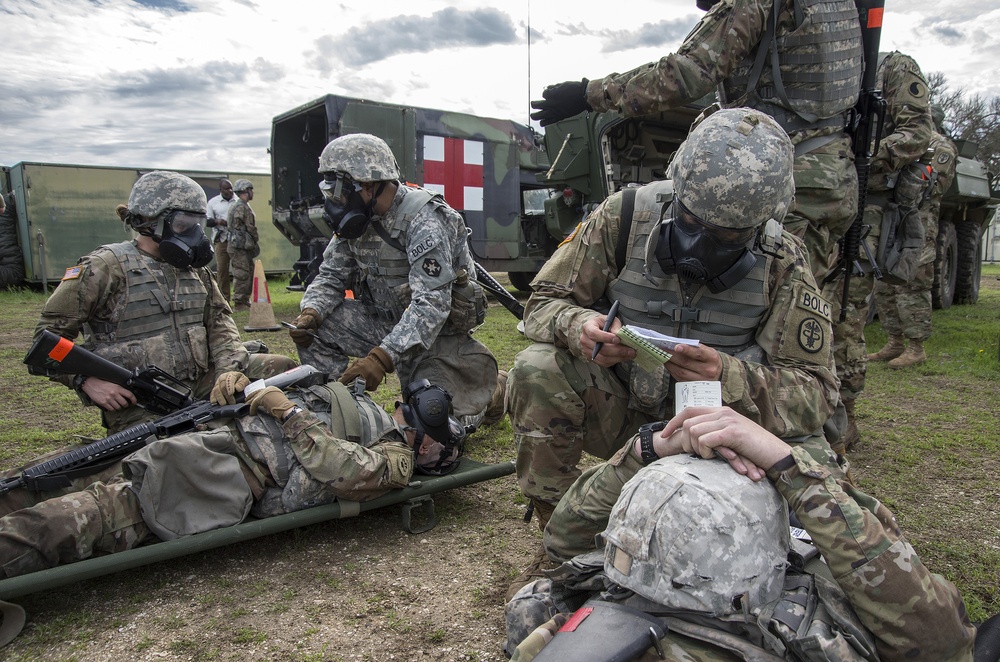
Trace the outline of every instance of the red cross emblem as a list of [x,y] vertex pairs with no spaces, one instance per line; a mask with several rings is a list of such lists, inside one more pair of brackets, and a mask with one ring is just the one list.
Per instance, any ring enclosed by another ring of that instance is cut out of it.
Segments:
[[460,211],[483,211],[483,189],[484,173],[483,169],[484,143],[480,141],[425,135],[423,139],[424,163],[424,187],[442,194],[451,207]]

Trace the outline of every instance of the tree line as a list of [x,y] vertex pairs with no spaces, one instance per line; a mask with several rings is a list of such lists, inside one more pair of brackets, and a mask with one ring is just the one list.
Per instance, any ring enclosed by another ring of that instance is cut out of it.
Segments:
[[[944,127],[952,140],[968,140],[978,143],[978,159],[983,162],[994,176],[1000,172],[1000,96],[987,97],[978,93],[968,93],[962,88],[950,89],[945,74],[938,72],[931,72],[927,78],[932,103],[938,104],[944,109],[945,115]],[[1000,182],[994,181],[992,186],[1000,188]]]

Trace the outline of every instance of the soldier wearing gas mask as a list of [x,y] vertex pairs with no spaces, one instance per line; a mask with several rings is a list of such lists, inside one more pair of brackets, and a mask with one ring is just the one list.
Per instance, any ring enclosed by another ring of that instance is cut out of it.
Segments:
[[[125,227],[138,233],[131,241],[101,246],[67,269],[60,283],[46,303],[36,329],[36,337],[44,328],[72,340],[83,333],[85,347],[128,370],[155,365],[178,379],[199,398],[208,397],[217,376],[230,371],[245,371],[254,378],[263,378],[297,365],[288,357],[256,353],[252,362],[208,265],[214,253],[203,231],[207,205],[205,191],[192,179],[174,172],[154,171],[141,176],[133,186],[127,205],[119,205],[117,212]],[[101,407],[103,425],[111,432],[157,417],[137,406],[134,394],[124,387],[93,377],[62,375],[51,378],[76,390],[85,404]]]
[[[445,386],[454,396],[455,413],[466,426],[495,423],[503,414],[503,379],[499,379],[496,361],[490,351],[470,334],[484,320],[486,309],[485,293],[475,279],[475,268],[463,219],[439,194],[401,182],[397,161],[384,140],[370,134],[348,134],[332,140],[320,155],[319,170],[324,179],[320,186],[325,198],[325,219],[334,232],[317,275],[303,295],[297,329],[290,331],[302,361],[349,383],[360,375],[374,391],[388,373],[397,372],[402,385],[423,378]],[[352,290],[354,299],[345,297],[346,290]],[[349,357],[360,358],[348,367]]]
[[[518,445],[517,476],[523,493],[530,498],[542,528],[561,497],[580,474],[578,464],[583,451],[607,460],[641,425],[673,416],[675,383],[699,380],[721,381],[722,401],[779,437],[790,439],[819,432],[835,410],[838,384],[832,362],[830,305],[822,299],[798,241],[779,225],[793,198],[792,144],[777,122],[757,110],[738,108],[717,111],[698,123],[676,153],[668,172],[672,179],[613,194],[560,247],[538,273],[525,312],[525,335],[535,343],[517,355],[508,383],[508,408]],[[614,335],[625,322],[669,335],[700,340],[699,346],[678,346],[670,360],[650,372],[633,361],[635,353]],[[603,332],[609,303],[619,301],[618,318]],[[632,218],[623,217],[623,198],[635,195]],[[604,343],[594,361],[590,360],[596,343]]]

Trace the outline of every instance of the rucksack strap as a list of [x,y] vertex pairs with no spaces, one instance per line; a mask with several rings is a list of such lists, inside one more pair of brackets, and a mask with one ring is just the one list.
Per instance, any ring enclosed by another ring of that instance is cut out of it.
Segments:
[[628,248],[635,206],[635,200],[638,187],[626,187],[623,191],[620,223],[618,239],[615,251],[615,262],[619,275],[624,267]]

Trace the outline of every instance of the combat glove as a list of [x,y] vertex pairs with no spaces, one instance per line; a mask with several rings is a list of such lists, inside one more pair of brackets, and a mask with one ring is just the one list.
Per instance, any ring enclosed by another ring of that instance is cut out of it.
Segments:
[[217,379],[210,395],[210,400],[212,404],[219,405],[236,404],[235,393],[243,391],[246,386],[250,384],[250,379],[241,372],[235,371],[229,371],[221,374]]
[[320,314],[314,308],[305,308],[295,320],[293,324],[298,328],[289,330],[290,337],[297,346],[305,348],[309,347],[312,343],[314,339],[313,332],[319,328],[322,322]]
[[530,114],[531,119],[537,120],[542,127],[592,109],[586,99],[586,91],[589,81],[585,78],[578,82],[569,81],[549,86],[542,91],[543,100],[533,100],[530,105],[536,112]]
[[364,377],[367,391],[375,391],[384,378],[385,374],[395,372],[392,360],[386,352],[380,347],[376,347],[365,357],[360,359],[344,372],[340,379],[341,383],[349,385],[358,377]]
[[277,420],[281,421],[287,411],[291,409],[295,406],[278,387],[271,386],[253,392],[246,400],[246,403],[250,405],[250,414],[253,415],[259,412],[267,413]]

